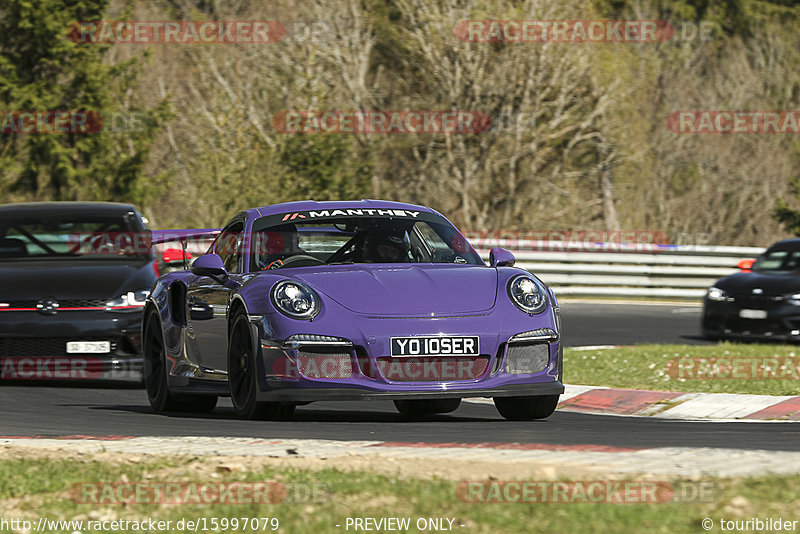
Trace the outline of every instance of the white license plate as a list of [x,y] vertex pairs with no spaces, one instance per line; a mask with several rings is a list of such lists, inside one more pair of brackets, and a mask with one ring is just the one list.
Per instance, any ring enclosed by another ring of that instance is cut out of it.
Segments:
[[417,337],[391,337],[391,356],[396,357],[441,356],[476,356],[480,354],[479,341],[479,336],[421,336]]
[[74,354],[85,354],[90,353],[94,354],[109,353],[111,352],[110,342],[106,341],[78,341],[74,342],[67,342],[66,349],[67,353]]
[[741,309],[739,312],[739,317],[747,319],[766,319],[768,315],[767,310],[745,309]]

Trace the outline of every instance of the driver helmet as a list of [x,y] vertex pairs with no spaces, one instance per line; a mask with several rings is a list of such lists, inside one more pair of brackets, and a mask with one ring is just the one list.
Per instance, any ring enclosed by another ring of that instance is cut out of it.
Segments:
[[407,239],[405,230],[403,228],[391,225],[380,225],[370,230],[364,242],[364,256],[370,260],[377,263],[403,263],[408,261],[409,244]]

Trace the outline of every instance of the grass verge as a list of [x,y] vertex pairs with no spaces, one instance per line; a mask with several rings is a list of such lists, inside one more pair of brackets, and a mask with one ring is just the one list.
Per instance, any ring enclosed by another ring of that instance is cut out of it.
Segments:
[[[353,528],[346,529],[347,518],[409,518],[412,528],[400,531],[417,532],[417,519],[440,518],[453,520],[453,531],[467,533],[631,532],[674,533],[700,532],[702,519],[709,517],[714,521],[713,532],[721,531],[718,521],[756,517],[797,518],[800,490],[800,476],[765,477],[741,479],[694,479],[690,481],[671,481],[672,487],[707,488],[702,494],[682,491],[683,502],[622,504],[578,502],[545,503],[481,504],[464,502],[458,498],[459,481],[439,479],[400,479],[368,472],[347,472],[334,469],[311,471],[295,468],[284,470],[268,467],[208,473],[203,458],[145,460],[133,466],[121,462],[88,460],[65,462],[56,459],[0,459],[0,480],[8,481],[0,488],[0,518],[36,521],[43,516],[51,520],[85,521],[82,529],[74,525],[62,530],[51,527],[50,532],[100,532],[86,528],[86,521],[140,520],[149,518],[172,522],[168,532],[189,532],[195,529],[176,528],[177,521],[205,519],[207,528],[215,517],[221,525],[205,532],[271,532],[306,533],[353,532]],[[151,484],[179,481],[186,483],[275,481],[287,488],[287,498],[282,504],[212,504],[86,503],[69,492],[76,482],[131,484],[143,481]],[[276,518],[279,525],[269,522],[267,528],[232,528],[233,519]],[[115,529],[110,523],[101,532],[135,532],[130,529]],[[228,519],[227,528],[222,527],[223,518]],[[317,488],[309,492],[297,488]]]
[[634,389],[775,395],[797,395],[800,391],[800,362],[798,347],[790,345],[722,343],[718,345],[695,346],[683,345],[643,345],[605,349],[577,350],[567,348],[564,352],[565,381],[569,383]]

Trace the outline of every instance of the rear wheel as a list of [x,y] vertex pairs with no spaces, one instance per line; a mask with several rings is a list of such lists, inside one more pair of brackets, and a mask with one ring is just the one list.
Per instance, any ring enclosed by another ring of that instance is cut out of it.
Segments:
[[233,319],[228,348],[228,377],[232,403],[238,417],[245,419],[262,419],[283,420],[291,418],[296,406],[290,403],[272,402],[257,402],[258,386],[256,356],[249,320],[244,314],[239,314]]
[[393,402],[400,413],[407,417],[415,417],[454,412],[460,405],[461,401],[460,397],[455,399],[429,399],[397,400]]
[[168,370],[159,314],[155,309],[151,309],[146,318],[143,345],[143,367],[144,381],[149,401],[153,409],[160,412],[178,411],[196,413],[207,413],[212,411],[217,403],[217,396],[172,395],[168,387]]
[[560,395],[545,395],[541,396],[507,397],[497,397],[493,398],[496,409],[506,419],[519,421],[524,420],[530,420],[546,418],[553,414],[557,406]]

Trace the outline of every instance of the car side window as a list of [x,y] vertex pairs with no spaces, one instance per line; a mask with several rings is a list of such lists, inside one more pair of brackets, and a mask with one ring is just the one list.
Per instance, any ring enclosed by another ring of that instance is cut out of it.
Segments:
[[787,258],[784,264],[783,268],[788,271],[796,271],[800,270],[800,252],[794,250]]
[[230,273],[242,273],[242,264],[241,260],[242,252],[242,243],[244,234],[242,222],[234,222],[224,229],[218,237],[215,246],[215,251],[222,259],[226,269]]

